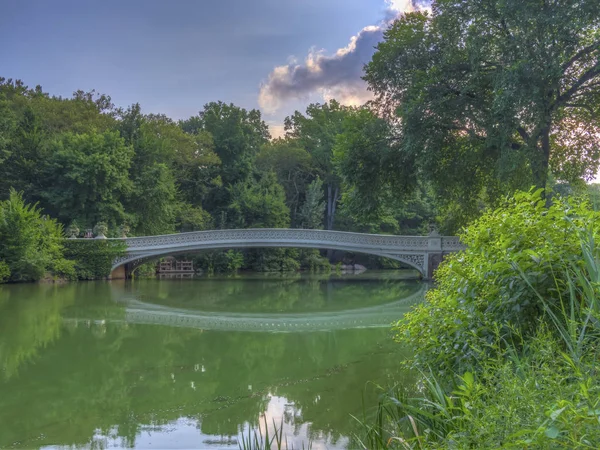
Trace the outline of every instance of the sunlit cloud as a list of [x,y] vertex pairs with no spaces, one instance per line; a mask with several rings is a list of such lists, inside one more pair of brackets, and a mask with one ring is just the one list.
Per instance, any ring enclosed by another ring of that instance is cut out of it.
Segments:
[[383,38],[383,33],[390,20],[403,13],[421,8],[422,3],[414,0],[386,0],[388,12],[387,19],[376,25],[367,26],[350,38],[348,45],[330,54],[323,50],[311,49],[301,63],[292,57],[287,64],[275,67],[261,87],[258,102],[266,113],[275,113],[286,103],[292,100],[304,100],[316,93],[326,100],[334,98],[346,105],[358,105],[370,100],[372,96],[362,78],[364,65],[370,61],[376,46]]

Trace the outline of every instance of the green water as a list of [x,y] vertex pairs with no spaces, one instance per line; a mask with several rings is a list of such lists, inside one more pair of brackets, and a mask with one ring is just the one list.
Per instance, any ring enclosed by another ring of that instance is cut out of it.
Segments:
[[140,280],[132,282],[92,282],[62,285],[13,285],[0,287],[0,448],[60,448],[69,446],[103,448],[238,448],[239,435],[266,418],[284,424],[284,433],[295,446],[312,441],[312,448],[345,448],[356,426],[350,415],[362,415],[362,401],[374,404],[378,395],[371,382],[385,385],[398,380],[400,362],[407,357],[402,348],[391,341],[389,323],[397,319],[422,296],[423,286],[392,274],[369,272],[363,275],[331,276],[245,276],[233,278]]

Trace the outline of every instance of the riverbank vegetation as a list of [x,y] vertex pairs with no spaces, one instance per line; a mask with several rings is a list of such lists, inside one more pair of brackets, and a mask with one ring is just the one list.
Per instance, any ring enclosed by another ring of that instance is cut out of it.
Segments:
[[64,257],[62,241],[63,237],[62,226],[55,220],[43,215],[37,206],[26,204],[21,195],[11,189],[8,199],[0,202],[0,282],[13,281],[36,281],[41,279],[49,273],[62,278],[75,279],[75,268],[73,262]]
[[445,230],[459,230],[467,250],[447,258],[436,272],[436,284],[425,301],[395,325],[396,339],[414,353],[412,367],[421,373],[421,380],[411,389],[389,391],[374,414],[362,419],[365,432],[357,436],[357,445],[366,448],[600,448],[599,305],[600,237],[597,188],[584,185],[597,174],[600,151],[600,22],[600,3],[583,0],[553,2],[518,1],[498,2],[439,0],[432,2],[431,11],[406,14],[391,23],[364,74],[375,99],[370,110],[353,111],[334,152],[343,170],[344,200],[357,215],[379,217],[399,199],[388,192],[412,192],[425,186],[434,193]]
[[380,405],[377,419],[367,426],[364,448],[598,448],[600,444],[600,382],[598,345],[600,341],[600,246],[600,213],[593,211],[585,201],[555,199],[548,208],[539,191],[517,194],[500,208],[488,212],[468,227],[461,237],[469,248],[447,259],[437,273],[437,286],[427,293],[427,301],[416,307],[395,325],[396,339],[408,347],[414,355],[412,365],[423,375],[416,388],[387,395]]

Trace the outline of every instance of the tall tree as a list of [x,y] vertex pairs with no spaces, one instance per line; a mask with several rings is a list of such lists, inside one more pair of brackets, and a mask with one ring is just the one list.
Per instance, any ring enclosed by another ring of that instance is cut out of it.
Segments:
[[333,150],[337,135],[343,131],[343,122],[351,108],[340,105],[335,99],[323,104],[310,104],[306,110],[306,116],[297,111],[291,116],[285,119],[285,128],[287,137],[297,139],[312,157],[313,163],[317,169],[319,175],[324,182],[326,190],[326,229],[333,229],[336,210],[338,202],[341,196],[340,179],[336,173],[333,161]]
[[[343,202],[345,211],[360,223],[381,221],[384,215],[390,215],[390,208],[400,208],[399,201],[405,199],[416,183],[412,161],[408,160],[397,149],[397,136],[389,122],[379,117],[367,107],[349,112],[344,120],[341,133],[337,137],[334,152],[334,162],[343,182],[344,189]],[[391,172],[393,177],[385,176]]]
[[300,206],[304,200],[307,193],[307,189],[309,185],[314,178],[315,168],[313,165],[311,156],[300,144],[297,139],[286,138],[273,140],[263,146],[257,158],[256,165],[259,170],[265,172],[274,171],[277,176],[278,182],[283,186],[286,196],[286,202],[290,210],[292,226],[298,225],[298,214]]
[[50,156],[44,168],[42,179],[43,187],[41,194],[44,210],[64,223],[70,223],[73,219],[82,226],[92,227],[98,221],[106,221],[112,229],[128,218],[122,201],[130,192],[132,187],[128,172],[133,154],[133,149],[127,145],[117,132],[83,134],[65,133],[50,144]]
[[309,184],[306,195],[306,199],[301,208],[299,213],[300,219],[300,223],[303,228],[314,229],[318,229],[322,228],[323,221],[326,204],[323,199],[323,182],[317,177],[314,181]]
[[206,209],[216,218],[223,218],[226,213],[227,205],[231,202],[230,187],[235,184],[246,182],[254,169],[255,159],[262,145],[266,143],[270,137],[266,123],[262,119],[260,111],[254,109],[249,111],[234,105],[221,102],[212,102],[205,105],[203,110],[199,114],[179,123],[182,129],[188,133],[198,135],[206,132],[212,136],[214,151],[218,156],[221,162],[220,177],[214,179],[215,183],[207,198]]
[[[133,186],[126,209],[132,213],[133,225],[135,233],[152,234],[159,234],[173,231],[177,222],[187,222],[185,228],[197,228],[187,223],[193,217],[197,218],[203,215],[202,204],[209,190],[216,182],[219,160],[212,148],[212,139],[205,131],[195,135],[186,133],[177,123],[163,115],[143,115],[138,104],[121,113],[120,132],[124,139],[134,147],[134,153],[130,173]],[[184,220],[180,217],[183,213],[188,219]]]
[[263,144],[267,142],[270,137],[267,124],[262,120],[260,111],[254,109],[249,111],[234,105],[221,102],[212,102],[207,104],[197,117],[193,117],[181,123],[182,128],[189,133],[197,134],[203,131],[210,133],[213,139],[215,152],[219,157],[222,163],[222,180],[225,185],[233,184],[246,179],[251,173],[255,158]]
[[23,111],[12,138],[5,149],[6,160],[0,168],[0,185],[6,196],[12,187],[22,192],[27,202],[36,202],[40,200],[43,189],[43,178],[42,174],[49,155],[46,134],[42,127],[40,119],[31,107],[27,106]]
[[[365,78],[374,93],[381,111],[396,121],[401,136],[398,147],[399,158],[415,161],[415,168],[432,180],[441,195],[459,202],[470,199],[473,204],[483,197],[492,198],[505,191],[534,184],[545,188],[549,169],[561,178],[590,177],[597,171],[600,142],[600,3],[595,0],[557,0],[552,2],[532,0],[438,0],[433,2],[431,16],[425,13],[406,14],[388,29],[371,62],[367,65]],[[386,176],[396,176],[391,169]]]
[[235,228],[288,228],[290,223],[289,209],[285,203],[285,194],[282,186],[278,184],[274,172],[264,174],[257,180],[252,176],[246,181],[237,183],[230,188],[232,201],[228,207],[229,225]]
[[11,144],[14,134],[16,126],[16,120],[13,112],[10,108],[10,104],[3,93],[0,91],[0,164],[10,156],[11,152],[10,153]]

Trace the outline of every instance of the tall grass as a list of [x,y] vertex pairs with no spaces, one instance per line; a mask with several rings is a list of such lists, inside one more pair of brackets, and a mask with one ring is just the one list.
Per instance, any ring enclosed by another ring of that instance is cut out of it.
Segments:
[[507,342],[500,331],[496,331],[493,356],[483,361],[475,373],[467,372],[446,377],[438,377],[433,370],[422,374],[413,395],[397,389],[384,393],[375,410],[361,418],[362,430],[355,438],[356,445],[366,449],[504,448],[583,448],[600,449],[600,304],[600,253],[590,231],[581,238],[583,259],[563,263],[561,276],[554,276],[556,297],[550,302],[537,291],[535,284],[518,266],[514,267],[537,297],[544,311],[534,335],[525,339],[517,332],[518,341]]

